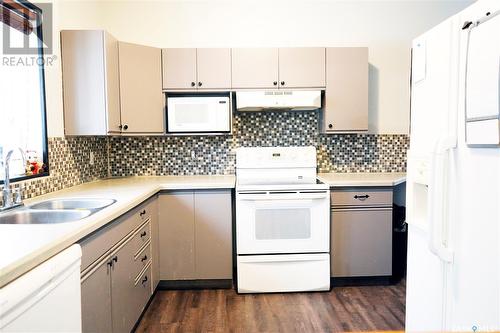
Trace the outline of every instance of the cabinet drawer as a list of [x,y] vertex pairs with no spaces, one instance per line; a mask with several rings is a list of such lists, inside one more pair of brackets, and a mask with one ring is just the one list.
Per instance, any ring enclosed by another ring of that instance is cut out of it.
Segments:
[[[101,229],[87,237],[79,242],[82,248],[82,258],[81,271],[83,271],[100,257],[114,246],[130,233],[151,217],[154,212],[152,208],[154,201],[152,201],[141,205],[133,209],[117,219],[117,220],[111,222]],[[137,251],[146,243],[146,239],[138,245],[135,249]],[[147,232],[147,237],[149,240],[149,229]]]
[[148,220],[134,235],[132,241],[134,248],[134,254],[138,252],[144,245],[150,241],[151,231],[150,227],[150,223]]
[[362,188],[350,188],[348,189],[335,190],[331,192],[331,204],[334,206],[392,206],[393,198],[393,194],[392,189],[384,189]]
[[151,268],[151,262],[149,262],[148,266],[137,278],[135,282],[134,291],[134,303],[133,305],[135,309],[137,314],[136,318],[138,318],[144,309],[152,293],[151,281],[152,277]]
[[151,244],[149,244],[144,247],[140,253],[136,254],[135,259],[134,257],[135,269],[135,274],[136,276],[140,274],[144,267],[148,265],[148,264],[151,260],[152,256],[151,255]]

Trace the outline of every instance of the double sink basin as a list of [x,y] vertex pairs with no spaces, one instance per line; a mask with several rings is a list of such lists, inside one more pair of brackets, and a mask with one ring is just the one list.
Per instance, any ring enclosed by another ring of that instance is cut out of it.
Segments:
[[115,199],[90,199],[82,198],[80,199],[57,199],[44,201],[25,207],[13,209],[0,214],[0,224],[52,224],[76,221],[83,219],[115,203]]

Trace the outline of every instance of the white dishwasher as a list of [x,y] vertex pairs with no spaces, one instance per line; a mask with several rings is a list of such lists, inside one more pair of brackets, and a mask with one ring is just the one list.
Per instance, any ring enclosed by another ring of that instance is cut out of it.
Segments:
[[80,279],[81,249],[79,245],[73,245],[0,289],[0,332],[81,332],[81,302]]

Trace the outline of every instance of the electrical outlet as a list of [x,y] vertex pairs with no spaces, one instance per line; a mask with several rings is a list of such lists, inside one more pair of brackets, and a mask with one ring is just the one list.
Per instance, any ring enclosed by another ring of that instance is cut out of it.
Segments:
[[94,153],[91,151],[89,155],[89,163],[90,165],[94,165]]

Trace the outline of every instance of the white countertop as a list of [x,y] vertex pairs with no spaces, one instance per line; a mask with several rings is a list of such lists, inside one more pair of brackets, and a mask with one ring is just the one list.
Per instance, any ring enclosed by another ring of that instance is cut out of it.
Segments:
[[406,181],[406,173],[318,173],[318,179],[332,187],[349,187],[372,186],[395,186]]
[[165,190],[220,189],[235,188],[235,176],[230,175],[226,176],[172,176],[132,177],[101,180],[84,184],[54,192],[25,201],[26,206],[45,200],[57,198],[110,198],[118,200],[114,204],[84,219],[74,222],[46,225],[0,225],[0,288],[31,269],[108,223],[112,221],[160,191]]

